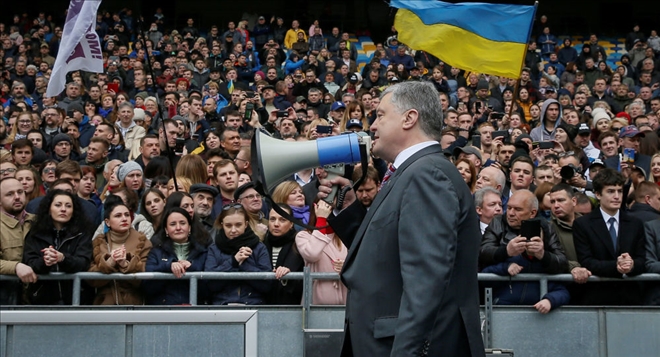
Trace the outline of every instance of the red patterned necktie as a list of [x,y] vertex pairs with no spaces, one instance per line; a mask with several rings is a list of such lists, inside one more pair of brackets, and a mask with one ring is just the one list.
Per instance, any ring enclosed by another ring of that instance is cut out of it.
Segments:
[[380,187],[382,189],[393,174],[395,173],[396,169],[394,166],[395,165],[390,165],[389,164],[388,169],[384,176],[381,184]]

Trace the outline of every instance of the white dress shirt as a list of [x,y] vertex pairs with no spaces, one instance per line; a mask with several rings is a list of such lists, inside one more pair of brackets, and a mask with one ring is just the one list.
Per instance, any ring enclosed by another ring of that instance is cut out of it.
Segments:
[[614,216],[612,216],[608,214],[601,208],[600,209],[602,215],[606,225],[607,230],[609,231],[610,227],[609,219],[613,217],[616,220],[613,224],[618,238],[619,234],[619,224],[620,222],[619,217],[620,213],[619,209]]

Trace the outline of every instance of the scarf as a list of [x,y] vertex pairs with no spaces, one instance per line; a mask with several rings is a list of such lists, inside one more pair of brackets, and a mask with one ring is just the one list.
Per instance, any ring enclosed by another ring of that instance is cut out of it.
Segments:
[[294,218],[301,220],[302,222],[306,224],[309,222],[310,216],[310,210],[309,206],[298,207],[290,206],[292,210],[292,214]]
[[218,234],[216,238],[216,244],[219,249],[224,253],[233,256],[238,252],[240,248],[246,246],[254,250],[254,249],[260,242],[259,237],[257,237],[248,225],[245,232],[239,236],[233,239],[227,238],[223,229],[220,229]]
[[179,261],[183,260],[187,260],[190,250],[190,241],[189,241],[185,243],[173,243],[173,245],[174,251]]
[[128,240],[130,233],[130,229],[126,233],[122,234],[115,233],[114,231],[110,230],[107,233],[107,237],[109,242],[110,248],[109,250],[112,250],[124,244]]
[[264,240],[267,241],[271,246],[276,247],[282,247],[288,243],[294,242],[297,232],[294,227],[284,234],[280,236],[274,236],[269,230]]
[[105,119],[112,113],[113,109],[112,107],[107,109],[101,108],[99,108],[99,114]]

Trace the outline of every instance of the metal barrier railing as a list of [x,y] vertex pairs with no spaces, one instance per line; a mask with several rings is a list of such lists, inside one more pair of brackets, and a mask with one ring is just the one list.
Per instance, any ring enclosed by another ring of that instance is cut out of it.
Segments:
[[[74,274],[54,273],[46,275],[39,275],[39,280],[73,280],[73,291],[72,306],[80,305],[81,280],[190,280],[190,305],[197,305],[197,294],[198,280],[275,280],[275,274],[270,272],[188,272],[180,278],[176,278],[173,274],[169,273],[146,272],[129,274],[114,273],[108,274],[93,272],[83,272]],[[503,276],[487,273],[478,273],[478,281],[538,281],[540,285],[540,296],[547,294],[547,285],[549,281],[568,282],[573,282],[573,277],[569,274],[548,275],[544,274],[519,274],[513,277]],[[312,280],[339,280],[339,273],[312,273],[306,266],[304,272],[291,272],[286,275],[286,280],[303,280],[304,291],[303,296],[303,305],[311,305],[312,295]],[[588,282],[611,282],[634,281],[660,281],[660,274],[643,274],[638,276],[621,278],[606,278],[594,276],[589,277]],[[5,275],[0,275],[0,281],[18,281],[17,276]]]

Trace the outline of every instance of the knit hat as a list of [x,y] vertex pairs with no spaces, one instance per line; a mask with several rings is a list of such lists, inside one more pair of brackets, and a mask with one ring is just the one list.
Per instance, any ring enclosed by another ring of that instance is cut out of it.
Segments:
[[74,111],[74,110],[84,114],[84,110],[82,105],[76,102],[69,104],[67,108],[69,112],[70,111]]
[[578,133],[578,130],[576,126],[565,123],[560,124],[556,127],[559,128],[563,129],[566,133],[568,137],[569,141],[573,142],[576,137]]
[[264,78],[265,80],[266,76],[263,71],[259,71],[261,70],[257,71],[256,70],[255,75],[257,74],[260,75],[263,80]]
[[145,112],[143,109],[139,108],[134,108],[134,115],[133,120],[136,121],[140,120],[143,121],[145,120]]
[[631,118],[629,114],[625,112],[620,112],[615,115],[615,118],[624,118],[629,122],[627,123],[631,123]]
[[53,139],[51,144],[53,148],[60,142],[65,141],[69,143],[70,144],[72,143],[71,139],[68,134],[62,133],[58,133]]
[[489,88],[489,86],[488,81],[487,81],[484,79],[481,80],[480,79],[477,85],[477,91],[480,90],[484,89],[488,90]]
[[176,80],[176,85],[178,86],[180,82],[185,82],[187,87],[187,89],[190,85],[190,83],[188,79],[186,78],[180,78]]
[[149,96],[148,92],[144,91],[142,91],[138,93],[135,96],[136,98],[139,97],[143,100],[147,98]]
[[609,122],[611,119],[605,110],[606,109],[600,108],[597,108],[593,109],[591,114],[593,119],[592,120],[592,127],[594,127],[595,128],[597,123],[602,119],[607,119]]
[[139,171],[142,173],[143,171],[140,165],[134,161],[128,161],[128,162],[121,164],[118,171],[117,177],[120,182],[123,182],[126,177],[132,172],[135,171]]

